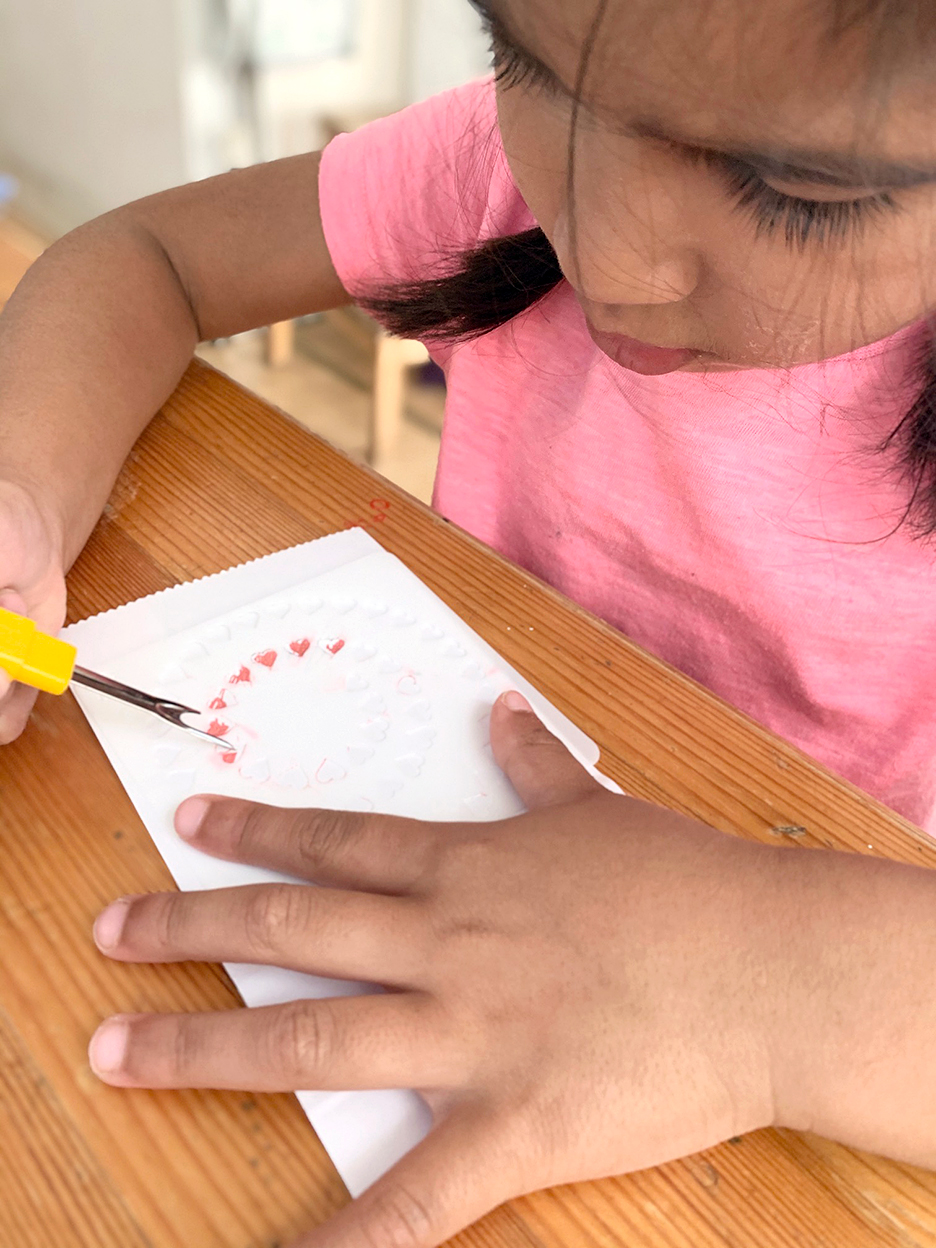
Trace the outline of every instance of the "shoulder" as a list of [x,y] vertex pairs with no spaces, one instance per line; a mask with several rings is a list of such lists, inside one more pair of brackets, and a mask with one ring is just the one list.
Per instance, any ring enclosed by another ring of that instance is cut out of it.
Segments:
[[499,132],[493,81],[488,78],[433,97],[334,140],[323,153],[319,189],[322,218],[332,258],[347,288],[353,292],[373,280],[407,281],[420,279],[444,264],[448,256],[474,247],[484,239],[529,228],[533,221],[510,176]]

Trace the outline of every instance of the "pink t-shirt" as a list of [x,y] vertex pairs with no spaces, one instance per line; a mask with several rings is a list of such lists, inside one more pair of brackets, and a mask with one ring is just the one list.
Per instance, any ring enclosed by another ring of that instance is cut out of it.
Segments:
[[[916,326],[843,357],[788,369],[644,377],[618,367],[593,346],[572,289],[564,282],[538,305],[474,343],[433,350],[447,375],[448,397],[434,504],[443,514],[901,813],[936,832],[936,767],[932,702],[936,688],[936,618],[933,550],[898,523],[908,499],[891,457],[876,450],[912,401],[923,328]],[[351,293],[438,273],[450,254],[536,224],[511,178],[497,131],[492,85],[485,81],[443,95],[332,142],[323,157],[320,196],[326,238],[338,273]]]

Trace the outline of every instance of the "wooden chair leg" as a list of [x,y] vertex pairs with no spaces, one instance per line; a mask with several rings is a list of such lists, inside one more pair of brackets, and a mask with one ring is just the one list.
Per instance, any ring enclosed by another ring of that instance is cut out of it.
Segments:
[[405,410],[405,391],[407,368],[429,361],[429,356],[425,347],[417,341],[395,339],[381,332],[376,339],[374,385],[371,427],[369,432],[367,460],[373,466],[380,470],[397,449]]
[[267,332],[266,355],[268,365],[272,367],[280,367],[292,362],[295,352],[295,325],[292,319],[270,325]]
[[399,341],[380,333],[376,342],[372,419],[368,450],[368,462],[375,467],[381,468],[393,453],[398,444],[403,415],[406,366],[399,350]]

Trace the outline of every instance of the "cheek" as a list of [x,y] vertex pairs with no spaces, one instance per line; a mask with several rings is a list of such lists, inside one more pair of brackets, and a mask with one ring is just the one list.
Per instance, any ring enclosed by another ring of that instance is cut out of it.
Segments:
[[567,120],[561,116],[558,109],[538,100],[521,88],[498,92],[498,116],[505,153],[513,178],[527,205],[548,238],[553,238],[554,227],[564,205],[567,181],[569,129]]

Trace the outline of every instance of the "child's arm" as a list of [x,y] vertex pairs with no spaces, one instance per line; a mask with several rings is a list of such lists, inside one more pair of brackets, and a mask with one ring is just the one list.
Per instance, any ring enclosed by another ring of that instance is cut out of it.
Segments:
[[318,214],[318,154],[267,164],[173,190],[131,204],[79,228],[51,247],[29,272],[0,318],[0,479],[23,482],[57,517],[66,536],[65,561],[73,561],[98,516],[121,465],[138,434],[176,385],[198,342],[349,302],[331,263]]
[[[197,342],[350,302],[329,258],[318,209],[318,155],[314,154],[263,165],[177,189],[123,207],[76,230],[51,247],[30,270],[0,317],[0,605],[32,615],[46,630],[58,629],[64,615],[64,572],[78,554],[100,514],[118,472],[136,438],[179,381]],[[13,738],[23,726],[34,695],[20,687],[11,692],[0,673],[0,742]]]

